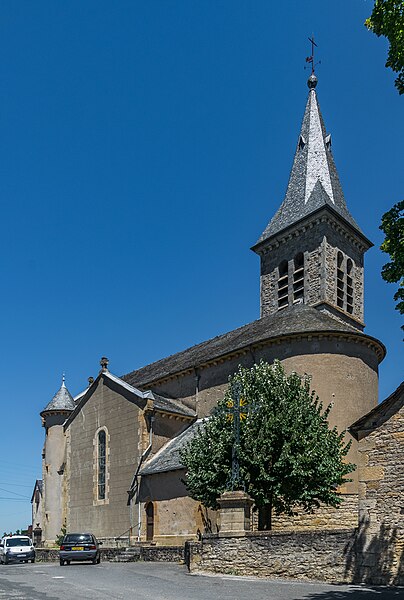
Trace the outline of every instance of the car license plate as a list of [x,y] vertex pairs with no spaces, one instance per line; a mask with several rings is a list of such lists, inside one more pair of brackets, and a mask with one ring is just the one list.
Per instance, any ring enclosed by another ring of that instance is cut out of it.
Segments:
[[79,546],[72,547],[72,550],[75,551],[83,551],[84,549],[85,548],[81,546],[80,548],[80,546]]

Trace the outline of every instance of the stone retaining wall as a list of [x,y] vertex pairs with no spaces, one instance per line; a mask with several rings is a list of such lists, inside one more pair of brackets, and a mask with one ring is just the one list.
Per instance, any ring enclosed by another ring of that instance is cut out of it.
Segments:
[[184,545],[180,546],[140,546],[140,560],[148,562],[152,561],[161,562],[184,562]]
[[[135,560],[149,562],[184,562],[184,546],[143,546],[133,547],[138,549]],[[39,562],[59,562],[59,549],[36,548],[36,560]],[[100,547],[101,557],[101,561],[112,561],[125,549],[114,547]]]
[[39,548],[35,548],[36,560],[36,561],[41,562],[54,562],[59,561],[59,549]]
[[226,574],[318,580],[337,583],[352,582],[355,565],[355,529],[342,530],[272,532],[246,533],[245,537],[227,537],[215,535],[204,536],[201,542],[186,542],[185,562],[191,572],[207,571]]
[[[273,514],[272,518],[272,530],[275,531],[305,530],[306,531],[311,530],[315,531],[327,529],[331,530],[356,528],[358,524],[358,494],[341,494],[343,501],[338,508],[327,506],[323,504],[312,513],[308,513],[302,510],[297,510],[295,516]],[[258,531],[258,512],[253,512],[253,531]]]
[[[59,562],[59,548],[36,548],[36,561],[41,562]],[[123,548],[114,548],[100,547],[101,556],[101,560],[108,561],[113,560],[121,551],[122,553]]]

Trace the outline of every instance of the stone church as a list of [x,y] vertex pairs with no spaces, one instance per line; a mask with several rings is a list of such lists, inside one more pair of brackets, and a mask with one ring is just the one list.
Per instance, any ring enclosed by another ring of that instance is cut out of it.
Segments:
[[[364,254],[372,245],[350,213],[345,201],[332,153],[331,135],[326,130],[317,100],[317,78],[313,73],[308,80],[309,93],[284,200],[252,248],[260,259],[260,318],[241,327],[122,376],[113,375],[106,357],[102,358],[99,376],[81,393],[73,399],[63,381],[61,388],[41,413],[45,434],[41,495],[41,522],[38,526],[44,545],[52,545],[64,526],[70,531],[92,531],[98,538],[124,542],[147,541],[163,545],[177,545],[219,525],[215,513],[206,509],[188,496],[183,480],[185,473],[179,457],[179,449],[194,433],[201,419],[209,415],[226,388],[229,376],[241,365],[249,367],[262,359],[270,363],[276,358],[281,360],[286,370],[311,374],[312,386],[324,404],[333,403],[329,421],[341,432],[377,406],[378,397],[378,366],[385,356],[385,348],[380,341],[364,333]],[[358,483],[354,473],[353,480],[341,489],[345,501],[340,509],[320,509],[316,515],[296,515],[292,527],[310,527],[311,522],[331,527],[350,526],[357,523]],[[358,463],[358,441],[353,437],[348,460]],[[291,527],[291,520],[280,516],[275,521],[274,528]]]

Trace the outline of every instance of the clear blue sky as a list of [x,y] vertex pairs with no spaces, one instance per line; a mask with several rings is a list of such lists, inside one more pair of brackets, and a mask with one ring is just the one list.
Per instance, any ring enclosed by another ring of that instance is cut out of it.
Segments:
[[119,375],[256,319],[259,314],[259,258],[249,250],[283,199],[307,95],[305,58],[309,53],[308,36],[314,32],[319,47],[318,96],[327,129],[332,133],[334,155],[349,208],[367,236],[376,244],[366,255],[366,332],[384,341],[389,354],[380,368],[380,398],[386,397],[401,381],[404,361],[400,315],[394,309],[394,286],[383,283],[379,272],[387,257],[380,252],[380,216],[403,196],[403,101],[393,86],[394,75],[385,68],[387,44],[362,26],[374,3],[365,0],[288,2],[220,0],[103,1],[0,1],[0,191],[2,224],[1,245],[1,342],[0,532],[27,526],[30,521],[30,498],[35,479],[41,477],[41,453],[44,435],[39,414],[60,386],[62,371],[66,372],[68,389],[75,395],[85,388],[88,376],[98,374],[100,356],[109,356],[111,372]]

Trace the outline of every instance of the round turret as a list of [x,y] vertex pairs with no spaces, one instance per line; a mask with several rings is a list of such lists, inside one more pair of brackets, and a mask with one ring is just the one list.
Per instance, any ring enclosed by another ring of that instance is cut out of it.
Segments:
[[75,408],[74,400],[65,385],[65,378],[63,375],[62,384],[59,390],[45,408],[40,414],[42,418],[43,425],[46,427],[52,426],[54,424],[61,424]]
[[52,399],[41,413],[42,423],[46,431],[43,453],[42,475],[44,494],[43,517],[44,517],[42,534],[45,545],[53,545],[61,530],[66,517],[64,508],[65,504],[64,497],[64,472],[66,461],[66,438],[64,430],[64,423],[76,406],[72,397],[65,385],[65,379],[63,375],[61,387]]

